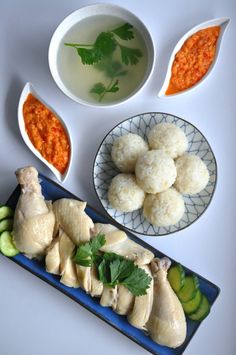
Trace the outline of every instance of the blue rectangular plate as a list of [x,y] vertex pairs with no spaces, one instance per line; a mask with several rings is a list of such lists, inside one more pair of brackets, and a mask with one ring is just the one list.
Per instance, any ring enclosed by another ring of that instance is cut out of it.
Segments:
[[[45,271],[44,263],[35,260],[31,260],[20,254],[11,259],[27,270],[56,288],[71,298],[78,303],[125,335],[138,344],[153,354],[158,355],[179,355],[183,353],[189,342],[201,323],[187,319],[187,336],[183,345],[175,349],[162,346],[154,342],[140,330],[135,328],[129,324],[125,316],[121,316],[112,311],[112,309],[100,306],[98,298],[93,298],[81,289],[70,288],[59,282],[59,277],[50,274]],[[54,201],[61,198],[78,198],[48,178],[42,175],[40,175],[42,190],[45,199]],[[200,284],[200,288],[207,297],[212,306],[220,292],[218,287],[198,274]],[[103,216],[91,207],[87,205],[86,212],[94,222],[107,223],[111,223],[109,219]],[[150,250],[158,257],[163,257],[165,255],[129,232],[126,232],[130,239],[131,239]],[[6,203],[14,209],[20,194],[20,188],[18,185]],[[185,268],[186,273],[193,273],[190,269]]]

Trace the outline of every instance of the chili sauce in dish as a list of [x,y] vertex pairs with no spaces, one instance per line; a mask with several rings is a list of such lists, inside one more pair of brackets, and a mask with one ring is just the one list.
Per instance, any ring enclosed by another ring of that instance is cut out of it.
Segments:
[[51,164],[62,174],[65,172],[68,166],[70,157],[70,146],[69,139],[61,122],[50,110],[31,94],[29,94],[23,106],[23,113],[25,128],[30,140],[34,146],[47,161]]
[[187,89],[191,87],[201,80],[203,76],[207,73],[215,57],[216,53],[216,48],[217,42],[220,32],[220,26],[212,26],[199,31],[194,34],[186,40],[181,48],[176,55],[172,66],[170,82],[165,95],[169,95],[177,93]]

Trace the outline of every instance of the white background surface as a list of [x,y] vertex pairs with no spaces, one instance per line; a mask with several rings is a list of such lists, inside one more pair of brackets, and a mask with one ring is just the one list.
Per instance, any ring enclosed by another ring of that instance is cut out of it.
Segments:
[[[236,170],[235,166],[236,152],[235,142],[236,128],[235,85],[236,73],[236,52],[235,48],[236,26],[236,0],[172,0],[158,1],[152,0],[138,1],[130,0],[112,1],[134,12],[147,25],[153,36],[157,51],[157,59],[154,73],[148,85],[142,93],[128,103],[112,109],[93,109],[76,104],[62,94],[52,80],[47,63],[47,50],[52,33],[63,18],[81,6],[92,3],[92,1],[59,0],[21,1],[6,0],[0,2],[0,43],[1,47],[0,66],[0,202],[4,203],[16,185],[14,174],[15,168],[31,164],[53,179],[48,169],[35,158],[24,144],[20,136],[17,124],[17,105],[20,92],[25,82],[31,81],[41,95],[62,115],[71,131],[74,144],[74,159],[72,168],[65,187],[101,210],[101,206],[96,198],[92,183],[92,164],[97,149],[104,135],[118,122],[134,114],[149,111],[161,111],[175,114],[188,120],[197,126],[207,138],[213,149],[218,163],[218,184],[214,198],[207,212],[194,224],[189,228],[176,234],[160,238],[143,238],[143,239],[220,286],[221,293],[212,310],[211,314],[203,323],[186,350],[186,355],[234,355],[236,350],[235,325],[236,314],[235,303],[236,282],[235,273],[236,264],[235,233]],[[141,355],[147,352],[56,290],[7,259],[0,255],[0,355],[86,355],[110,353],[114,355]],[[199,89],[190,95],[164,101],[157,99],[156,95],[161,85],[171,51],[179,38],[189,29],[199,23],[212,18],[228,16],[232,19],[224,38],[219,59],[213,73]]]

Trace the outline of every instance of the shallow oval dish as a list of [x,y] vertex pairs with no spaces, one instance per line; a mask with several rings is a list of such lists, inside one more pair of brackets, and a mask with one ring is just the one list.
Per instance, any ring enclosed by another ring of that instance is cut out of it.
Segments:
[[[214,154],[208,142],[204,136],[195,126],[183,119],[167,113],[149,112],[151,113],[144,113],[134,116],[123,121],[116,126],[106,135],[99,148],[94,161],[93,174],[93,182],[96,193],[106,213],[116,222],[120,225],[133,232],[149,236],[161,236],[174,233],[188,227],[194,222],[205,212],[211,201],[215,190],[217,178],[217,166]],[[149,223],[144,217],[141,209],[128,213],[123,213],[112,208],[108,201],[107,191],[113,177],[119,173],[111,158],[111,151],[113,143],[119,136],[124,135],[130,132],[141,136],[147,142],[147,137],[152,127],[160,122],[167,122],[175,124],[185,132],[188,140],[188,147],[187,152],[198,155],[204,162],[207,166],[210,177],[207,186],[200,193],[193,195],[183,195],[185,206],[185,212],[182,218],[177,224],[166,227],[157,227]]]
[[[229,18],[224,17],[210,20],[202,23],[196,26],[190,30],[179,40],[174,49],[171,55],[169,62],[165,79],[163,84],[158,94],[158,98],[170,98],[181,95],[185,94],[195,89],[203,83],[210,74],[215,66],[219,53],[223,36],[226,29],[230,21]],[[175,57],[177,53],[181,48],[187,39],[200,30],[202,30],[214,26],[220,26],[221,28],[220,34],[216,46],[216,53],[213,61],[205,75],[195,84],[191,87],[174,94],[166,95],[167,88],[168,88],[171,77],[172,71],[172,65],[174,61]]]
[[[67,127],[62,119],[54,109],[43,100],[35,90],[32,84],[28,82],[24,87],[21,94],[18,106],[18,123],[21,134],[23,139],[25,143],[32,152],[51,170],[56,177],[58,181],[62,183],[65,182],[70,170],[73,154],[73,150],[71,137],[69,131]],[[35,97],[55,115],[58,119],[64,128],[69,140],[70,146],[70,157],[68,165],[66,170],[64,174],[62,174],[51,164],[46,160],[34,146],[31,141],[26,131],[23,113],[23,106],[29,94],[31,94]]]
[[[149,31],[141,20],[131,12],[123,8],[113,4],[99,4],[93,4],[80,8],[72,13],[63,20],[56,29],[51,39],[48,54],[49,67],[53,78],[57,85],[62,91],[66,95],[73,100],[79,103],[90,107],[94,107],[98,108],[103,107],[113,107],[128,101],[141,91],[147,83],[153,71],[155,62],[155,49],[153,40]],[[98,15],[104,15],[116,17],[134,26],[142,37],[145,43],[148,56],[147,68],[143,79],[135,89],[127,96],[118,100],[110,101],[112,102],[101,103],[91,100],[87,100],[75,94],[64,82],[61,75],[58,64],[58,53],[62,40],[68,31],[74,26],[84,20]]]

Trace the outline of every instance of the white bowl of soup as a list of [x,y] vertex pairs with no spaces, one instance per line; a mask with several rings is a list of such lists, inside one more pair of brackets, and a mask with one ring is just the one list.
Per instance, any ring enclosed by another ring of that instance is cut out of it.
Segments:
[[155,57],[155,50],[152,38],[148,30],[141,20],[127,10],[112,4],[95,4],[78,9],[63,20],[56,29],[52,37],[49,48],[49,65],[51,73],[58,87],[69,97],[79,103],[93,107],[111,107],[125,102],[133,97],[143,89],[151,75],[153,70]]

